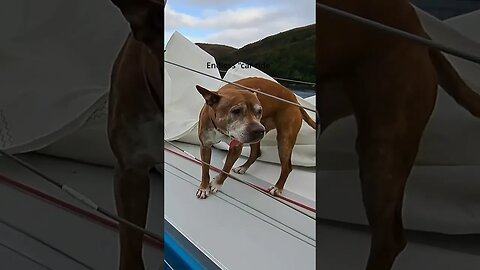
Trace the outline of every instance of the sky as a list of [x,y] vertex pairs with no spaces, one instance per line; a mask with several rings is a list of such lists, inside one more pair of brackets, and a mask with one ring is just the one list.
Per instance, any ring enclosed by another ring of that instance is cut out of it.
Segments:
[[222,0],[169,0],[165,9],[165,43],[176,30],[193,42],[213,43],[227,45],[238,48],[271,35],[298,27],[315,23],[315,1],[309,0],[248,0],[244,1]]

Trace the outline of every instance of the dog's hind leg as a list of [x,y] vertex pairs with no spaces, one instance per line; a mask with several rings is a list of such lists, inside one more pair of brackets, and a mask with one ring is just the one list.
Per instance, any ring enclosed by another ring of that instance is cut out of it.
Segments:
[[[406,247],[406,239],[404,233],[402,219],[402,208],[406,183],[416,157],[423,131],[434,107],[437,86],[433,69],[426,60],[422,62],[422,53],[408,55],[397,52],[391,59],[383,59],[379,65],[372,67],[359,76],[362,81],[358,84],[362,87],[354,94],[356,102],[354,106],[358,126],[357,149],[359,156],[359,165],[363,200],[372,235],[370,254],[366,270],[390,270],[396,257]],[[411,71],[410,67],[415,67],[415,72]],[[392,64],[387,61],[395,59]],[[396,68],[391,68],[395,62]]]
[[[417,150],[414,145],[405,146],[400,137],[398,141],[388,136],[381,138],[374,138],[360,133],[357,145],[359,154],[360,172],[361,184],[364,204],[372,235],[370,254],[368,262],[367,270],[390,270],[396,257],[405,248],[406,242],[403,230],[402,215],[402,209],[404,190],[408,175],[410,171],[417,152]],[[400,133],[394,135],[401,137]],[[412,144],[416,143],[412,139]]]
[[[267,190],[273,195],[278,195],[282,193],[284,186],[289,175],[292,170],[292,166],[291,159],[292,154],[295,143],[302,124],[302,117],[300,111],[296,109],[289,112],[287,111],[286,116],[279,115],[277,119],[288,119],[290,115],[290,122],[286,125],[281,126],[277,124],[277,142],[279,155],[281,166],[281,172],[279,178],[274,186],[271,187]],[[294,117],[295,113],[297,115]]]
[[406,239],[404,233],[402,218],[402,208],[406,183],[416,157],[421,136],[424,127],[426,114],[418,113],[416,117],[424,118],[420,123],[413,119],[393,119],[394,112],[390,112],[391,121],[387,126],[383,123],[377,123],[373,125],[359,126],[359,133],[357,141],[357,150],[359,154],[359,165],[363,200],[372,235],[370,253],[368,261],[367,270],[390,270],[395,259],[406,246]]
[[[148,172],[148,168],[123,168],[117,166],[115,174],[115,198],[117,210],[119,216],[143,228],[145,227],[146,223],[150,186]],[[120,270],[144,270],[144,266],[142,257],[143,237],[143,233],[124,225],[120,225]]]
[[233,169],[234,172],[240,174],[244,174],[248,169],[256,160],[257,158],[261,156],[260,143],[259,141],[258,143],[252,144],[250,146],[250,154],[248,160],[242,165]]

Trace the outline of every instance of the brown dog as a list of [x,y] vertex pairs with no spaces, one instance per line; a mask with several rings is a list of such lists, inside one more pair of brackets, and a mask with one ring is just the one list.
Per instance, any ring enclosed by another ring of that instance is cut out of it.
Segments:
[[[239,167],[234,169],[235,172],[242,174],[251,166],[260,155],[260,141],[269,130],[276,129],[278,148],[281,165],[281,173],[276,185],[270,188],[270,194],[277,195],[281,193],[288,176],[292,169],[291,160],[292,151],[302,124],[302,119],[306,121],[308,125],[315,129],[315,121],[311,119],[304,109],[269,97],[261,94],[257,94],[228,83],[216,92],[210,91],[200,86],[196,88],[204,98],[206,102],[201,111],[199,118],[198,133],[201,144],[201,160],[209,164],[211,159],[211,146],[221,141],[229,143],[230,147],[223,169],[224,172],[230,172],[233,165],[240,155],[244,144],[249,144],[251,149],[250,155],[246,163]],[[293,102],[298,103],[295,95],[288,89],[277,83],[266,79],[253,77],[240,80],[235,83]],[[202,164],[202,180],[196,195],[200,199],[206,198],[210,191],[215,192],[219,190],[228,176],[224,173],[218,174],[210,184],[209,165]]]
[[[414,44],[406,40],[330,14],[317,7],[317,98],[317,104],[320,117],[322,132],[335,120],[354,113],[357,121],[358,133],[356,145],[359,158],[359,167],[364,203],[372,235],[370,255],[367,266],[368,270],[390,270],[397,255],[405,248],[406,242],[402,221],[402,208],[405,185],[416,157],[421,137],[435,104],[437,89],[437,82],[462,106],[476,116],[480,117],[480,96],[469,88],[442,54],[437,50]],[[373,0],[369,1],[347,0],[317,0],[317,3],[325,4],[420,36],[427,37],[415,12],[408,0]]]
[[[163,2],[150,0],[111,0],[114,4],[118,6],[130,25],[132,32],[128,37],[116,60],[112,71],[108,118],[108,135],[111,148],[117,160],[115,176],[115,197],[118,215],[140,226],[145,228],[149,196],[149,171],[155,164],[163,164],[163,95],[163,31]],[[143,234],[124,225],[120,225],[120,264],[119,269],[126,270],[144,269],[142,253]]]

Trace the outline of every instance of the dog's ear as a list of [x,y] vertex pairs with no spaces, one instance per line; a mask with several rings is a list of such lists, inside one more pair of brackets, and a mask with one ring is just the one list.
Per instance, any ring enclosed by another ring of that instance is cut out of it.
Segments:
[[164,8],[166,1],[158,0],[111,0],[119,9],[129,24],[134,38],[139,41],[145,44],[156,53],[160,53],[163,49],[164,21]]
[[203,96],[206,102],[206,104],[212,107],[213,107],[218,104],[221,98],[221,96],[217,93],[209,90],[198,85],[196,85],[196,88],[199,93]]

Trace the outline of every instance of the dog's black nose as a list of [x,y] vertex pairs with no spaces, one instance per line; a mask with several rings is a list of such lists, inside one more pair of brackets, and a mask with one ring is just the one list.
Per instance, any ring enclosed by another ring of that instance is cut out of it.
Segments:
[[252,129],[251,133],[253,137],[257,138],[261,138],[263,137],[265,132],[265,128],[261,126],[259,126]]

